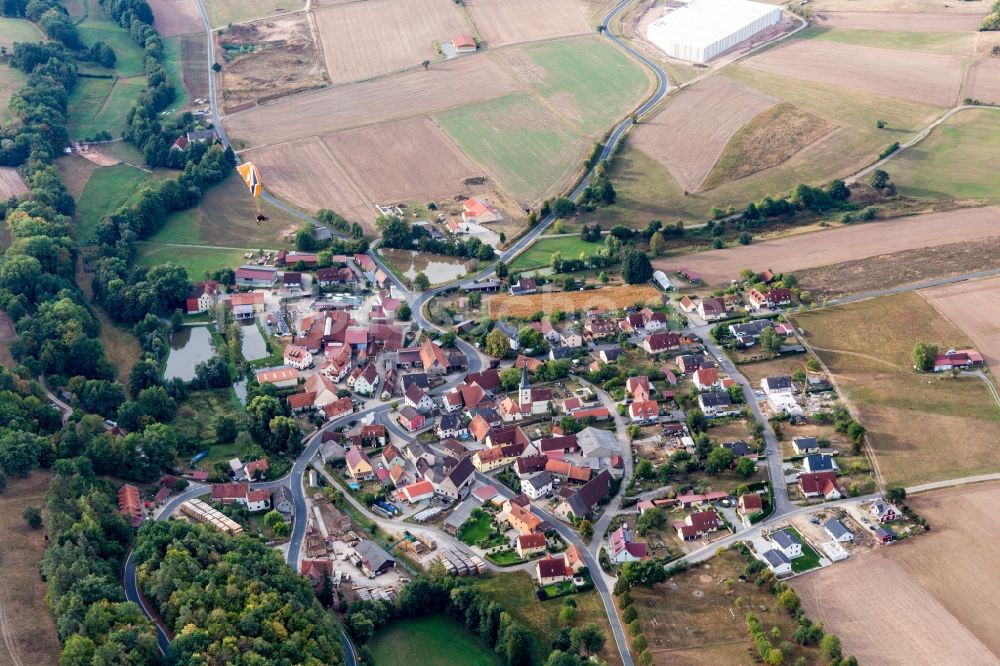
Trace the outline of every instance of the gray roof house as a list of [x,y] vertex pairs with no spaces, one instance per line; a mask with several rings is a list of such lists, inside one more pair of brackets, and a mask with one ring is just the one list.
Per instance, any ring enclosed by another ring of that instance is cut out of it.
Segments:
[[271,504],[274,509],[287,516],[294,514],[294,498],[290,488],[284,485],[280,485],[271,493]]
[[619,455],[620,449],[617,437],[612,432],[592,427],[587,427],[577,434],[577,442],[583,458],[594,464],[587,465],[595,469],[606,468],[610,463],[611,456]]
[[355,552],[361,560],[361,567],[363,572],[370,577],[374,577],[395,566],[395,561],[383,548],[373,541],[369,540],[361,540],[354,547]]
[[780,550],[774,549],[763,551],[762,556],[766,562],[776,575],[784,575],[792,572],[791,561]]
[[838,518],[831,518],[824,522],[823,526],[825,530],[833,540],[840,542],[852,542],[854,539],[854,535]]

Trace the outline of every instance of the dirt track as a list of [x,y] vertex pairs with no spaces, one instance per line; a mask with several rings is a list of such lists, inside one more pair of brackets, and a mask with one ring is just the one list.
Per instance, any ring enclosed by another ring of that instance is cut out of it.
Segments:
[[666,258],[654,261],[655,267],[670,273],[685,267],[693,270],[709,285],[723,284],[738,276],[741,269],[748,268],[759,271],[766,268],[778,272],[818,267],[901,251],[947,244],[960,237],[969,242],[1000,235],[1000,208],[989,207],[928,214],[786,237],[745,246]]
[[777,74],[884,96],[895,97],[941,107],[952,107],[956,102],[962,75],[962,57],[865,47],[826,41],[806,40],[792,40],[744,61],[747,67]]
[[697,191],[716,163],[731,137],[746,123],[776,103],[775,99],[723,77],[713,76],[681,92],[653,117],[639,125],[629,142],[665,166],[686,191]]
[[1000,368],[1000,278],[987,279],[938,287],[919,292],[925,299],[968,336],[976,347],[983,355],[988,365],[995,371]]
[[483,39],[490,46],[545,39],[593,32],[593,27],[589,24],[576,0],[498,0],[465,0],[465,5],[476,24]]

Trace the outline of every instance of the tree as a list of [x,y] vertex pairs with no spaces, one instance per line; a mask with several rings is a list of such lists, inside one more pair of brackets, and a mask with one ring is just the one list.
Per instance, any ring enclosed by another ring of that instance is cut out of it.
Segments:
[[667,248],[666,239],[660,231],[652,235],[649,242],[649,251],[656,256],[662,256]]
[[527,350],[532,350],[532,353],[543,353],[548,351],[548,344],[541,332],[530,326],[523,326],[518,333],[521,347]]
[[509,270],[507,264],[502,261],[499,261],[496,266],[496,274],[498,278],[503,279],[508,276]]
[[794,589],[788,587],[778,595],[778,601],[790,615],[794,615],[799,608],[800,604],[800,600]]
[[776,333],[772,326],[762,330],[759,338],[759,342],[762,348],[767,352],[773,354],[777,353],[784,343],[784,340],[782,336]]
[[659,508],[653,508],[645,511],[639,518],[636,525],[639,532],[645,534],[648,530],[661,528],[665,526],[667,521],[667,516],[663,509]]
[[485,351],[489,356],[496,358],[503,358],[507,356],[511,350],[507,336],[503,332],[495,328],[486,336]]
[[430,286],[430,281],[428,277],[422,272],[416,275],[413,280],[413,284],[416,289],[420,291],[426,291]]
[[589,541],[593,537],[594,533],[593,524],[588,520],[582,520],[579,524],[579,530],[582,540]]
[[905,488],[898,486],[894,486],[886,489],[886,498],[893,502],[901,502],[906,499],[907,494]]
[[820,640],[819,647],[821,655],[826,659],[828,663],[836,663],[842,656],[840,640],[835,634],[827,634]]
[[633,248],[627,251],[622,260],[622,273],[625,280],[628,284],[639,284],[647,282],[652,278],[653,269],[648,257],[640,251]]
[[33,529],[39,529],[42,525],[42,514],[40,509],[33,506],[29,506],[24,511],[22,515],[27,524]]
[[571,649],[575,652],[580,652],[586,655],[596,654],[602,649],[606,641],[606,637],[599,627],[594,623],[587,623],[570,631]]
[[412,315],[412,312],[409,304],[404,302],[405,303],[400,304],[396,312],[396,318],[401,321],[409,321]]
[[881,169],[875,169],[872,174],[870,181],[872,187],[877,190],[882,190],[888,186],[890,182],[890,178],[888,173]]
[[924,372],[933,371],[935,358],[938,354],[938,346],[922,342],[917,342],[914,347],[912,353],[914,364],[917,370]]
[[735,471],[744,478],[747,478],[754,474],[756,470],[756,464],[752,459],[742,456],[736,464]]
[[129,389],[132,396],[137,396],[142,390],[160,384],[160,372],[159,365],[151,359],[147,358],[141,358],[135,362],[131,370],[130,375]]
[[704,432],[707,427],[707,420],[703,412],[699,409],[695,408],[695,409],[688,410],[686,417],[686,424],[692,433],[697,433]]
[[557,197],[552,204],[552,213],[557,217],[567,217],[573,213],[576,207],[572,200],[564,197]]
[[649,479],[653,477],[655,471],[651,461],[647,459],[642,459],[636,464],[634,472],[636,478],[643,480]]
[[221,67],[220,63],[216,62],[212,64],[212,70],[217,73],[221,71]]
[[740,233],[738,237],[738,242],[742,245],[749,245],[752,241],[752,237],[749,232],[743,231],[745,232]]
[[707,473],[715,475],[729,468],[733,461],[733,452],[729,449],[719,446],[710,451],[706,461],[705,469]]
[[214,420],[214,432],[217,443],[226,443],[234,441],[239,431],[240,422],[237,416],[230,414],[220,414]]

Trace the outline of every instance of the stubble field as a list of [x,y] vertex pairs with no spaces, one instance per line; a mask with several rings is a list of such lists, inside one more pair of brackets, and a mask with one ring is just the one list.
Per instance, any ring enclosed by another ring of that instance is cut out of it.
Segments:
[[874,256],[950,243],[958,233],[968,242],[1000,235],[1000,208],[988,207],[913,216],[793,236],[727,249],[709,251],[655,260],[654,266],[669,273],[685,268],[693,269],[708,285],[721,285],[738,276],[743,268],[783,272],[822,266]]
[[978,30],[980,25],[980,15],[971,13],[939,12],[922,12],[918,13],[894,11],[820,11],[813,13],[817,26],[831,28],[881,31],[935,33],[951,33],[974,32]]
[[196,0],[149,0],[149,5],[153,12],[155,27],[164,38],[201,32],[205,30],[203,19],[198,7]]
[[592,309],[609,310],[621,309],[641,303],[647,304],[660,303],[661,293],[650,285],[624,285],[588,291],[550,292],[521,296],[499,295],[491,296],[485,299],[491,319],[499,319],[506,316],[518,318],[527,318],[538,312],[549,314],[555,311],[569,312]]
[[994,104],[1000,103],[1000,61],[994,59],[982,60],[970,69],[966,81],[965,88],[967,96],[985,103]]
[[[841,637],[845,653],[854,654],[864,664],[933,663],[995,664],[1000,656],[1000,641],[994,623],[1000,607],[993,585],[984,584],[1000,566],[996,537],[1000,532],[1000,523],[992,507],[1000,497],[1000,488],[993,484],[938,491],[907,499],[908,503],[932,525],[932,531],[917,537],[797,578],[793,584],[810,616]],[[887,651],[886,618],[892,618],[890,647]]]
[[434,43],[448,41],[456,34],[469,32],[469,28],[457,5],[451,0],[371,0],[320,8],[315,13],[317,24],[324,46],[324,55],[328,72],[333,83],[362,80],[405,68],[419,66],[423,60],[436,61],[440,56]]
[[988,279],[959,283],[923,290],[919,293],[947,319],[966,334],[975,347],[982,353],[988,365],[995,371],[1000,368],[1000,278]]
[[540,3],[535,0],[466,0],[464,4],[475,24],[482,40],[492,47],[513,43],[539,40],[592,32],[593,28],[588,22],[576,0],[550,0]]

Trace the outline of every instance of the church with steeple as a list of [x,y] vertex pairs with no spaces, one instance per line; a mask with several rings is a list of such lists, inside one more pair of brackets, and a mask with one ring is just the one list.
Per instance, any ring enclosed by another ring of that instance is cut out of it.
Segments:
[[527,366],[523,366],[522,374],[517,393],[508,395],[498,404],[498,410],[505,421],[514,421],[521,420],[528,416],[542,414],[548,410],[553,397],[553,389],[545,388],[532,388]]

